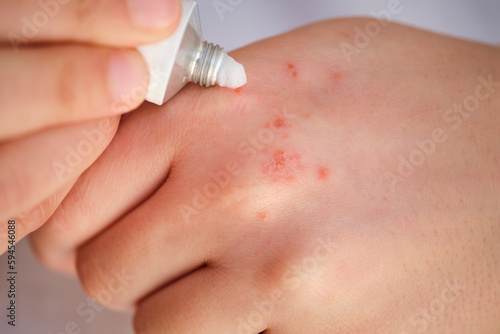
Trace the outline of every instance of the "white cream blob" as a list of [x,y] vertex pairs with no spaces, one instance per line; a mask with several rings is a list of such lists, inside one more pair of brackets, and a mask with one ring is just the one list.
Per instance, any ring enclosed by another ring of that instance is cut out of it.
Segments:
[[243,66],[237,62],[231,57],[225,54],[221,67],[218,74],[217,81],[217,85],[222,87],[226,87],[231,89],[235,89],[244,86],[247,82],[247,78],[245,70]]

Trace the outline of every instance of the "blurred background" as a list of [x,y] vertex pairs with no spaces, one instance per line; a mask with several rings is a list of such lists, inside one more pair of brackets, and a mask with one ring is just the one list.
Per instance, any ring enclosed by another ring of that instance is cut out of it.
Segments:
[[[77,310],[90,310],[90,306],[81,306],[87,304],[88,300],[75,279],[64,277],[46,270],[32,257],[28,242],[24,240],[18,244],[17,252],[18,270],[17,324],[15,328],[7,325],[7,283],[6,279],[7,259],[5,255],[0,258],[0,304],[1,314],[0,333],[39,334],[57,334],[78,333],[107,334],[111,333],[132,334],[131,316],[103,310],[95,311],[92,317],[88,314],[84,316],[78,315]],[[309,23],[330,18],[354,16],[373,16],[373,13],[386,9],[391,0],[206,0],[199,0],[201,20],[205,39],[223,46],[228,50],[233,50],[261,39],[279,34]],[[446,34],[500,46],[500,0],[399,0],[403,9],[401,13],[393,17],[394,21]],[[70,328],[75,324],[81,331],[74,331]]]

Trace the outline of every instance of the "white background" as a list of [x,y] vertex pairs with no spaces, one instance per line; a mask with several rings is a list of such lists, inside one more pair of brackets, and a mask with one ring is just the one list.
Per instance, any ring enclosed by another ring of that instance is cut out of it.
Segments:
[[[7,289],[5,277],[7,259],[0,256],[0,333],[45,334],[57,334],[66,333],[64,328],[67,323],[73,321],[82,329],[81,333],[102,334],[132,334],[130,317],[106,311],[97,313],[95,320],[87,324],[84,319],[76,314],[76,309],[80,303],[85,302],[87,297],[83,294],[76,281],[50,272],[41,267],[32,257],[27,242],[23,240],[18,246],[18,309],[17,328],[12,328],[6,325]],[[221,0],[221,2],[239,4],[220,16],[215,9],[213,0],[199,0],[200,11],[205,39],[222,45],[229,51],[260,39],[281,33],[311,22],[336,17],[359,16],[370,16],[372,11],[379,11],[387,8],[389,0],[234,0]],[[404,11],[392,19],[396,21],[451,35],[499,45],[500,37],[500,0],[400,0]]]

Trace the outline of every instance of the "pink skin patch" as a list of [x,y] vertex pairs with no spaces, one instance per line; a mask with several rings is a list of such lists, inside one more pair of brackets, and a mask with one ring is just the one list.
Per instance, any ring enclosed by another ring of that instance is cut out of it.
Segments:
[[344,76],[343,74],[338,72],[334,72],[331,76],[331,81],[332,81],[336,84],[337,84],[343,80]]
[[266,221],[268,216],[266,212],[258,212],[257,215],[258,218],[263,221]]
[[324,167],[320,167],[319,169],[318,167],[318,179],[321,180],[325,181],[329,179],[330,171],[328,168]]
[[278,149],[273,152],[270,160],[263,164],[262,170],[265,175],[269,176],[275,181],[291,181],[295,179],[297,171],[299,170],[301,165],[300,160],[300,156],[296,154],[291,154],[280,149]]

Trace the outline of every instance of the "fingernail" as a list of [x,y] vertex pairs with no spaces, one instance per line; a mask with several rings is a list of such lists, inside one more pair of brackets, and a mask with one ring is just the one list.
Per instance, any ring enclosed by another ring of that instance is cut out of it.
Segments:
[[148,74],[147,67],[141,57],[132,53],[125,52],[127,53],[118,53],[111,56],[109,68],[109,80],[114,100],[114,102],[122,102],[126,103],[129,111],[141,104],[144,100],[145,94],[147,90]]
[[136,24],[141,27],[151,29],[159,29],[164,28],[171,24],[172,20],[174,20],[177,15],[180,8],[180,0],[129,0],[129,8],[133,19]]

